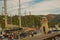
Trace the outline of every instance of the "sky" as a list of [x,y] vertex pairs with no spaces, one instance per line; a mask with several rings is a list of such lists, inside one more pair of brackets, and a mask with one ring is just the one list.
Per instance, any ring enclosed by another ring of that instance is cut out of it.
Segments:
[[[60,14],[60,0],[20,0],[21,10],[21,15],[25,15],[25,12],[28,16],[29,14],[30,11],[32,15],[41,15],[54,14]],[[18,15],[18,8],[19,0],[7,0],[7,9],[8,13],[7,11],[8,15],[16,15],[14,14]],[[3,2],[4,1],[0,0],[0,14],[3,13],[2,10],[3,12],[2,8],[4,5],[3,6]]]

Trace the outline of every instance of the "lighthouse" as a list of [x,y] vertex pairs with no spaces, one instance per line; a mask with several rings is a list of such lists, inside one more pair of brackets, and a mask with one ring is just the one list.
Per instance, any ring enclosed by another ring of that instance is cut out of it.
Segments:
[[42,17],[41,24],[41,29],[43,34],[47,34],[49,30],[48,25],[48,21],[46,17]]

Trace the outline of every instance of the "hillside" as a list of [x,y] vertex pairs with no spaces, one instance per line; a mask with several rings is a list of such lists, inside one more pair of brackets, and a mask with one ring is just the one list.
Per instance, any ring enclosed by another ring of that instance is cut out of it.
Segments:
[[[22,18],[21,21],[23,27],[38,27],[36,26],[40,27],[41,25],[40,20],[42,19],[40,18],[44,16],[48,18],[49,22],[49,26],[54,26],[55,24],[59,24],[60,26],[60,14],[58,15],[52,14],[48,14],[50,15],[29,15],[28,17],[28,15],[20,17]],[[9,15],[8,18],[7,22],[8,20],[8,24],[12,24],[11,23],[15,25],[19,25],[18,16],[17,15],[10,17]],[[4,27],[4,16],[2,15],[0,15],[0,25],[3,29]]]

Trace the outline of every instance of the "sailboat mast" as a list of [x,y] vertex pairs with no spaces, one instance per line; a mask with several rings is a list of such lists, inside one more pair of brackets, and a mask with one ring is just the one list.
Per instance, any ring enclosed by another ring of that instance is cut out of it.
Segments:
[[7,27],[7,8],[6,1],[8,0],[4,0],[4,8],[5,20],[5,27]]
[[19,18],[18,16],[19,22],[19,26],[21,29],[21,9],[20,0],[19,1],[19,5],[18,12]]

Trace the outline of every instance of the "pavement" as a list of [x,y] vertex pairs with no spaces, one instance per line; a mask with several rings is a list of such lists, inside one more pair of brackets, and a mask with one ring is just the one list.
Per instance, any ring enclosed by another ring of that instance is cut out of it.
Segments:
[[[48,34],[48,37],[46,34],[47,37],[45,37],[44,36],[44,34],[39,33],[35,35],[33,36],[35,37],[27,37],[22,40],[43,40],[41,38],[45,38],[49,37],[49,35],[51,36],[53,36],[53,34],[50,34],[52,35]],[[57,37],[56,40],[60,40],[60,37]],[[54,35],[55,35],[55,34],[54,33]],[[39,37],[39,35],[40,35],[40,36]]]

